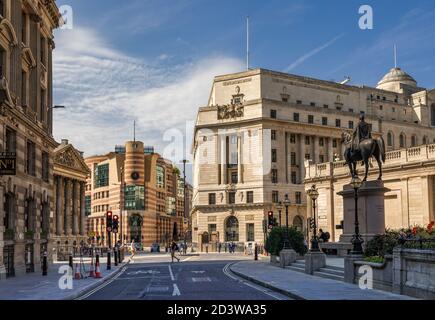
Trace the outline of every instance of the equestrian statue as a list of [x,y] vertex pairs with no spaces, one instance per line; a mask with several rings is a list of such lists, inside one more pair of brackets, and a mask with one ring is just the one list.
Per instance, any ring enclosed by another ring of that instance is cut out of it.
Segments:
[[385,163],[386,157],[386,153],[384,140],[382,137],[375,139],[372,138],[371,131],[371,125],[365,122],[365,114],[361,112],[358,125],[352,134],[345,132],[342,133],[342,142],[347,146],[344,155],[345,160],[349,167],[352,178],[358,177],[357,170],[357,163],[362,161],[365,166],[365,176],[363,181],[367,181],[367,179],[369,168],[369,161],[372,156],[376,159],[379,169],[379,175],[378,180],[382,180],[382,163]]

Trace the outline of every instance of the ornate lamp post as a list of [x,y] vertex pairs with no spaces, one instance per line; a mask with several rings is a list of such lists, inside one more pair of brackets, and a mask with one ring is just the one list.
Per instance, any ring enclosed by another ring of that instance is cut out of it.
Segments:
[[285,235],[283,248],[286,249],[291,249],[290,243],[289,240],[289,221],[288,217],[289,213],[288,209],[291,203],[289,199],[288,193],[287,195],[286,193],[285,199],[283,203],[285,207],[286,211],[286,231]]
[[357,177],[353,178],[350,184],[353,188],[354,189],[355,211],[355,232],[353,236],[351,241],[353,245],[353,248],[351,252],[352,255],[362,255],[363,253],[362,244],[364,241],[361,237],[359,230],[358,209],[358,191],[361,187],[362,185],[362,181]]
[[317,231],[316,210],[316,201],[319,195],[318,190],[317,190],[315,185],[313,185],[307,192],[312,201],[313,213],[313,235],[311,243],[311,247],[310,251],[313,252],[319,252],[320,250],[318,242]]
[[279,225],[281,228],[282,224],[282,212],[283,206],[281,200],[276,206],[277,211],[278,210]]

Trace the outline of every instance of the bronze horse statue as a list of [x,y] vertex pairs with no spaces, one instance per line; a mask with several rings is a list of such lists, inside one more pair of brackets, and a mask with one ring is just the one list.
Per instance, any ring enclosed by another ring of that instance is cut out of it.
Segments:
[[348,132],[342,132],[342,142],[347,146],[344,155],[345,160],[349,167],[352,178],[358,177],[357,170],[356,166],[358,162],[362,161],[365,166],[365,176],[363,181],[367,181],[367,179],[369,168],[369,161],[372,156],[376,159],[379,169],[379,175],[378,180],[382,180],[382,163],[385,163],[386,157],[385,143],[383,138],[373,139],[372,138],[363,140],[359,145],[359,151],[355,152],[352,151],[352,144],[353,136]]

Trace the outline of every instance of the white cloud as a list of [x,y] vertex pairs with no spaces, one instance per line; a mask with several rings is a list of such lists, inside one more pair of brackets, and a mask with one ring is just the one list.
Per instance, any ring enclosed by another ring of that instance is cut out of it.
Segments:
[[[147,145],[155,145],[157,152],[162,152],[168,143],[163,141],[163,132],[177,127],[185,132],[186,121],[194,122],[199,107],[206,105],[213,77],[219,74],[240,71],[243,65],[242,61],[230,57],[220,56],[207,57],[195,62],[172,66],[165,65],[165,59],[159,65],[149,66],[146,61],[133,58],[112,48],[97,34],[87,29],[77,28],[73,30],[58,31],[57,45],[54,56],[54,88],[56,103],[67,106],[66,110],[55,110],[54,129],[56,139],[66,138],[87,155],[105,153],[113,150],[115,146],[133,138],[133,120],[137,120],[137,139],[142,140]],[[192,137],[187,136],[188,150]]]

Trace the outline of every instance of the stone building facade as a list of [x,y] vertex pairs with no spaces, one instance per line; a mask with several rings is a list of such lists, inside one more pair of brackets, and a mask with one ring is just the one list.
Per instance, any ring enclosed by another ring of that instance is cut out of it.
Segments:
[[53,210],[54,214],[50,238],[53,247],[52,251],[57,259],[65,259],[72,252],[80,246],[82,242],[87,243],[88,238],[86,226],[85,197],[85,191],[87,179],[90,174],[90,170],[84,161],[82,154],[78,151],[66,140],[62,140],[62,142],[54,151],[54,205]]
[[[263,244],[267,232],[264,228],[264,222],[269,210],[278,218],[277,202],[282,202],[287,194],[291,203],[289,210],[289,225],[294,225],[306,232],[305,162],[309,159],[313,163],[331,162],[343,159],[344,147],[341,143],[342,132],[356,127],[360,113],[364,112],[375,136],[384,136],[388,151],[435,142],[435,91],[419,87],[414,79],[399,68],[392,68],[375,87],[349,85],[261,69],[215,77],[207,106],[199,108],[196,122],[193,147],[194,167],[194,186],[192,218],[193,241],[201,247],[204,241],[215,242],[235,241],[241,244],[253,241]],[[281,224],[285,224],[285,208],[281,215]]]
[[[385,227],[391,229],[397,229],[411,227],[416,225],[425,227],[429,223],[435,220],[435,144],[430,144],[387,152],[385,165],[383,167],[383,179],[384,185],[389,191],[385,195]],[[343,213],[343,198],[336,193],[343,190],[343,186],[348,184],[351,180],[348,167],[344,160],[331,163],[313,164],[307,164],[306,173],[305,188],[309,189],[314,183],[320,193],[317,202],[316,218],[318,222],[318,227],[331,233],[331,241],[339,241],[342,234]],[[369,180],[376,180],[379,173],[375,162],[370,171]],[[308,201],[307,216],[314,216],[310,201]],[[362,173],[364,168],[360,168],[358,172]]]
[[115,151],[103,156],[95,156],[86,158],[86,163],[92,172],[87,181],[86,194],[87,211],[89,214],[87,222],[87,229],[97,243],[107,244],[106,221],[106,212],[111,211],[120,218],[120,229],[115,239],[121,239],[125,244],[133,240],[147,247],[156,242],[163,246],[173,239],[181,239],[184,233],[183,220],[184,195],[179,172],[170,161],[166,160],[149,148],[145,148],[143,142],[137,141],[132,141],[123,146],[117,146]]
[[60,14],[54,0],[25,0],[21,1],[9,0],[1,0],[0,5],[0,127],[2,131],[0,138],[0,151],[16,154],[16,176],[1,176],[0,181],[0,279],[11,276],[37,271],[40,267],[41,256],[47,245],[47,239],[52,224],[53,192],[53,152],[57,145],[52,135],[52,52],[54,48],[53,30],[59,26]]

